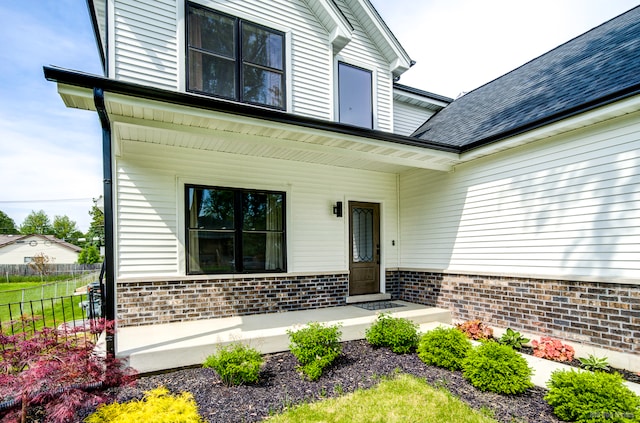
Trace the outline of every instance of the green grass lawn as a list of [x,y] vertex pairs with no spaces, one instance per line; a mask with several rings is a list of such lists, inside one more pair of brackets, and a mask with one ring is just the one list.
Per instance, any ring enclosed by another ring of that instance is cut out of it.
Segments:
[[445,390],[433,388],[423,380],[413,376],[402,374],[395,378],[386,380],[370,390],[360,390],[344,396],[296,406],[282,414],[270,417],[268,421],[274,423],[304,423],[308,422],[345,423],[377,422],[384,423],[427,422],[441,423],[445,422],[468,423],[491,423],[497,421],[490,417],[474,410]]
[[79,307],[79,303],[86,299],[86,295],[77,295],[72,297],[76,289],[95,279],[96,275],[86,275],[85,277],[72,279],[74,280],[43,283],[39,282],[0,282],[0,322],[5,324],[11,320],[19,319],[21,315],[33,316],[37,319],[36,330],[45,325],[56,326],[66,321],[83,319],[83,310]]

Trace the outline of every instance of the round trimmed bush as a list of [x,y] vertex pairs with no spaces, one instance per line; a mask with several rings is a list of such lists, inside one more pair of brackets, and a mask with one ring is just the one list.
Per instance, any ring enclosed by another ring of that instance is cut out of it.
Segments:
[[214,369],[226,385],[237,385],[254,383],[258,381],[260,371],[264,361],[262,356],[259,351],[239,343],[235,343],[226,347],[220,348],[217,353],[210,356],[204,362],[203,367]]
[[402,354],[414,351],[419,341],[419,338],[416,324],[410,320],[405,318],[395,318],[386,313],[380,313],[376,321],[366,330],[365,337],[369,344],[376,347],[388,347],[395,353]]
[[640,421],[640,398],[624,385],[624,380],[618,373],[610,374],[603,372],[593,372],[584,371],[580,372],[572,370],[568,371],[553,371],[551,378],[547,383],[549,391],[544,398],[554,409],[554,413],[562,420],[577,422],[594,422],[599,421],[627,423]]
[[502,394],[519,394],[534,386],[531,381],[532,370],[524,358],[509,346],[500,344],[496,342],[487,342],[471,350],[463,362],[463,375],[475,387],[483,391],[490,391]]
[[420,359],[427,364],[445,368],[451,370],[461,370],[463,361],[472,348],[472,344],[462,332],[455,328],[449,328],[439,327],[424,334],[420,340],[417,351]]

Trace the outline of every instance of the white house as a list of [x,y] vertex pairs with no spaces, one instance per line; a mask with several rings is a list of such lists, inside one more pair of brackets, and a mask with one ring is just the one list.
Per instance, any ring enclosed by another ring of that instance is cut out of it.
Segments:
[[0,265],[18,265],[27,264],[33,261],[34,256],[46,256],[51,264],[72,264],[77,263],[78,258],[81,248],[56,238],[51,235],[0,235]]
[[44,76],[55,83],[67,107],[97,111],[103,127],[108,270],[111,314],[123,326],[314,308],[388,297],[450,308],[457,319],[480,318],[493,325],[558,336],[621,351],[640,353],[640,229],[637,224],[640,213],[640,8],[635,8],[456,100],[401,85],[396,80],[414,64],[368,0],[219,1],[215,0],[88,0],[104,65],[104,77],[47,66]]

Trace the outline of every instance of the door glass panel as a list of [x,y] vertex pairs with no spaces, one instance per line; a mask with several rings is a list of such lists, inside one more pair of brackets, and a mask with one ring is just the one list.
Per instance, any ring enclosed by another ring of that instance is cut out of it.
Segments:
[[353,239],[353,262],[372,262],[374,258],[373,247],[374,242],[373,241],[373,218],[374,216],[373,209],[369,208],[364,208],[354,207],[352,211]]

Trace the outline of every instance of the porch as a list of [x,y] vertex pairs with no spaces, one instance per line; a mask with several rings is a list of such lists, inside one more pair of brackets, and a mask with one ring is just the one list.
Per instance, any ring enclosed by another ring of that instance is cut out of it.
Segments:
[[288,350],[289,341],[287,330],[296,329],[310,322],[321,322],[332,325],[338,323],[342,325],[342,340],[346,341],[364,338],[365,332],[380,312],[387,312],[396,317],[408,318],[420,325],[435,322],[451,324],[452,316],[449,310],[394,300],[288,312],[249,315],[141,326],[131,326],[118,329],[116,345],[116,356],[129,358],[129,365],[141,373],[145,373],[200,364],[220,346],[239,341],[246,343],[264,353],[274,353]]

